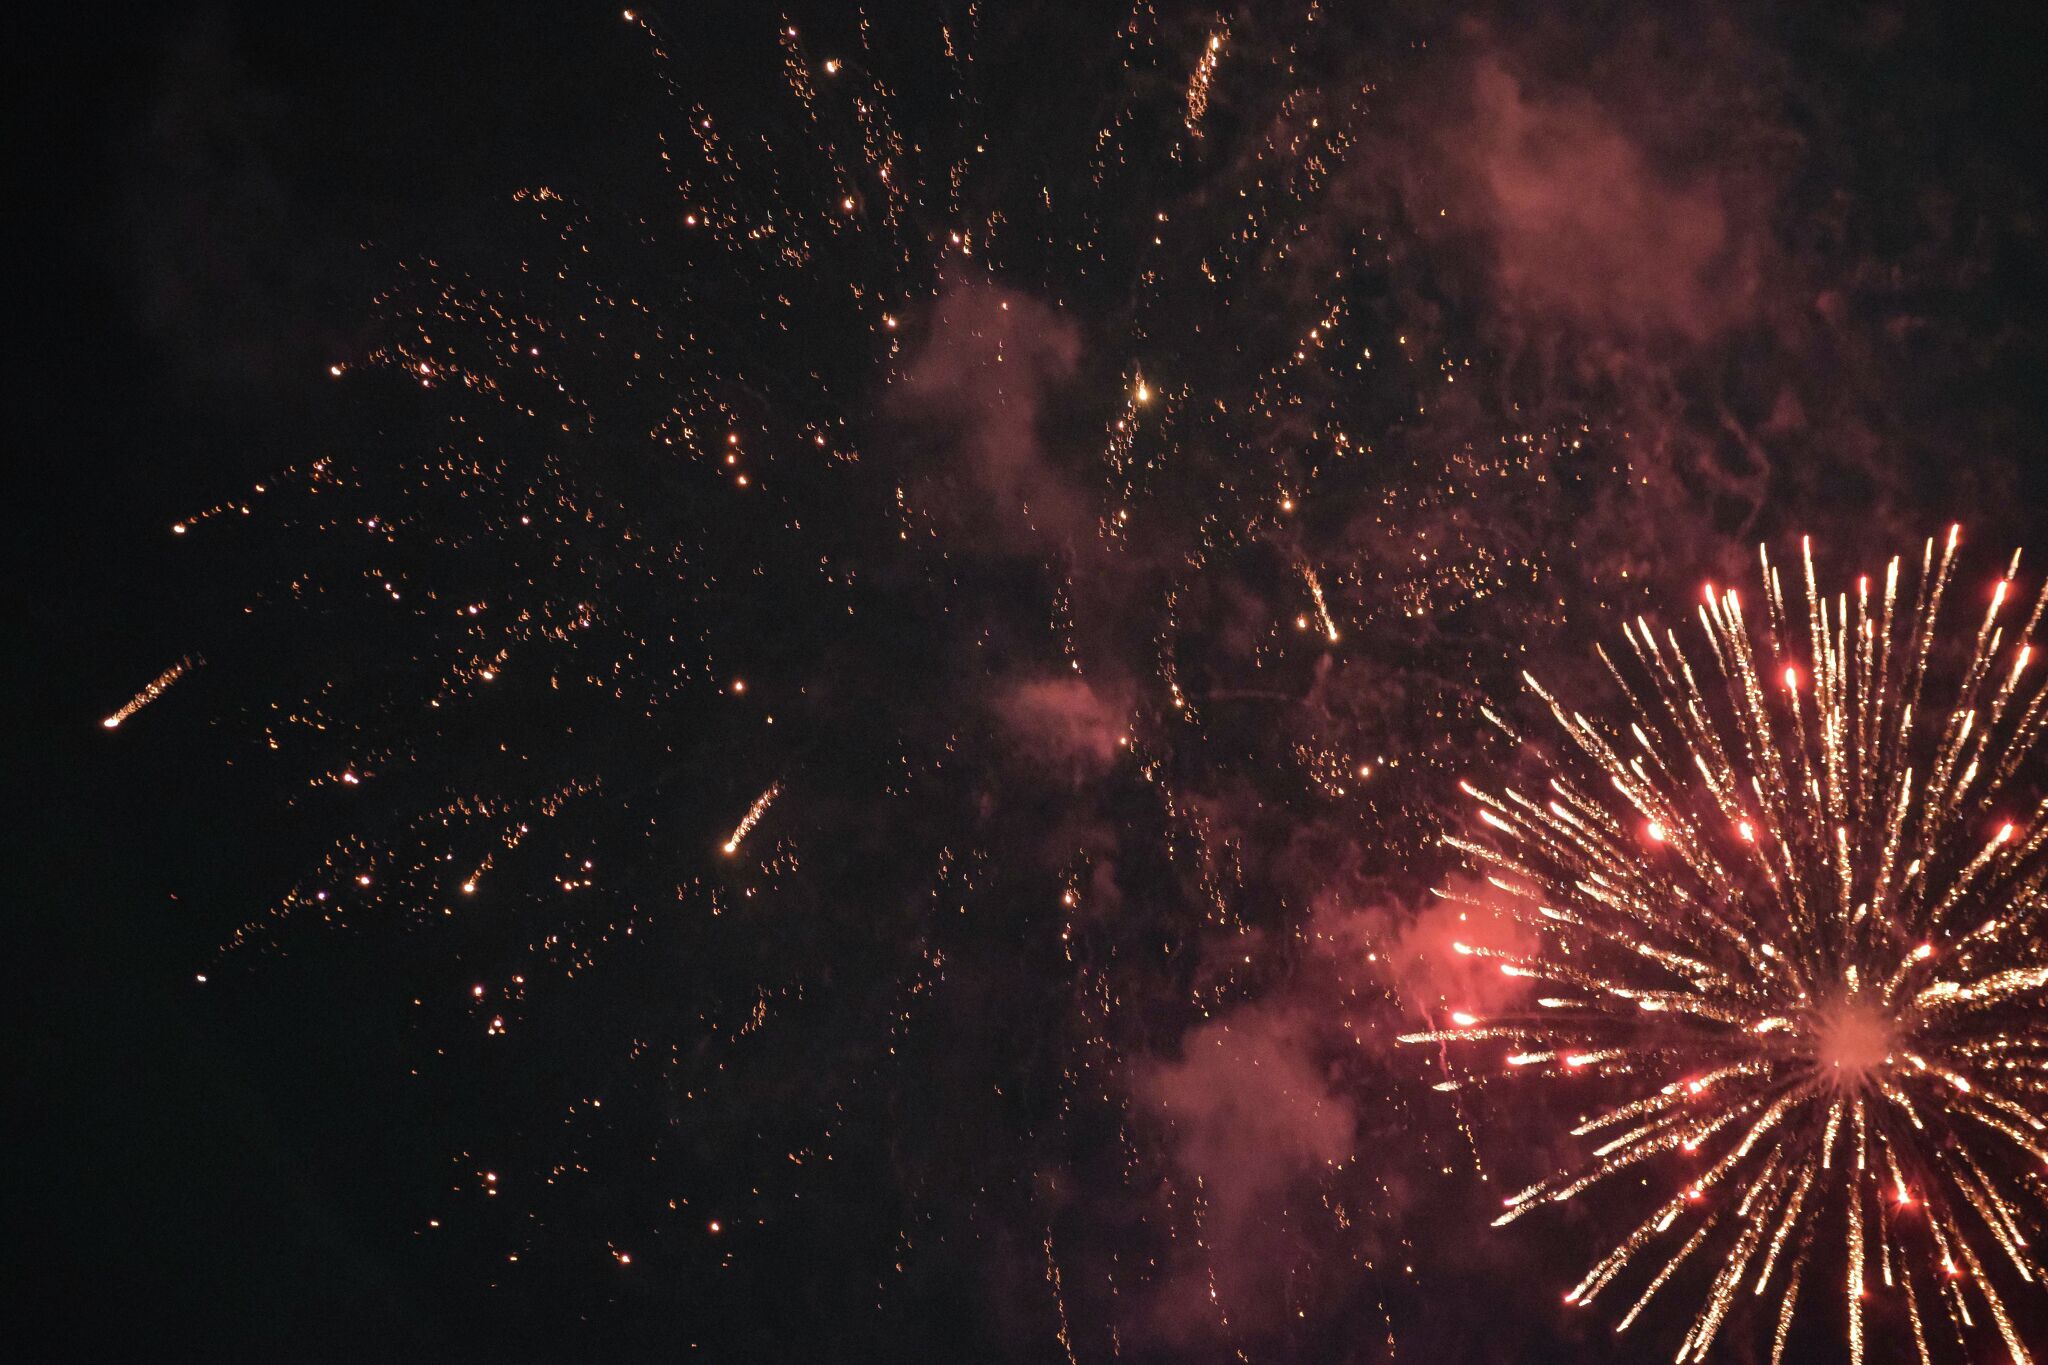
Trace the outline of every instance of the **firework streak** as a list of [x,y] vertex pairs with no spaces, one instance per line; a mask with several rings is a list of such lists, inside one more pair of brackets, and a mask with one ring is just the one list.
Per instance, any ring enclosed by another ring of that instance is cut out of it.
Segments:
[[1764,620],[1753,625],[1737,592],[1708,590],[1700,613],[1709,663],[1697,671],[1672,632],[1627,629],[1635,669],[1601,655],[1629,703],[1615,725],[1588,718],[1529,681],[1573,743],[1538,793],[1476,791],[1484,837],[1449,839],[1528,936],[1520,950],[1456,945],[1543,992],[1532,1009],[1405,1036],[1402,1042],[1463,1045],[1502,1061],[1439,1088],[1479,1087],[1497,1074],[1538,1078],[1600,1097],[1573,1135],[1592,1145],[1587,1159],[1512,1196],[1496,1226],[1624,1175],[1669,1192],[1565,1297],[1582,1305],[1629,1276],[1639,1283],[1616,1328],[1630,1325],[1660,1289],[1691,1265],[1707,1287],[1675,1358],[1701,1361],[1736,1306],[1777,1290],[1773,1362],[1782,1361],[1804,1278],[1840,1277],[1850,1360],[1863,1360],[1869,1311],[1901,1301],[1922,1363],[1994,1329],[2013,1362],[2032,1361],[2021,1328],[2042,1288],[2031,1240],[2045,1224],[2048,938],[2041,933],[2048,841],[2037,746],[2048,717],[2048,691],[2027,670],[2047,588],[2015,633],[2001,617],[2014,595],[2017,553],[1965,649],[1936,630],[1958,543],[1952,531],[1941,551],[1929,540],[1908,611],[1895,559],[1875,599],[1869,579],[1829,601],[1804,556],[1804,626],[1788,611],[1779,571],[1764,555]]
[[135,714],[156,700],[201,661],[185,656],[177,660],[115,711],[104,717],[100,724],[107,730],[116,729]]
[[777,781],[764,790],[751,805],[722,847],[724,852],[729,855],[736,853],[742,843],[781,792],[781,784]]

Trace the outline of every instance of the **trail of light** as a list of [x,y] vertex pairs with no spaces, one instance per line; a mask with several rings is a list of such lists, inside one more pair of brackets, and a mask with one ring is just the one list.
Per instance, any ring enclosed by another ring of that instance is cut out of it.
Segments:
[[1208,108],[1211,88],[1229,32],[1227,24],[1220,24],[1210,35],[1188,83],[1184,123],[1190,134],[1198,138],[1202,136],[1202,124]]
[[155,701],[192,669],[202,665],[204,661],[185,655],[177,660],[115,711],[104,718],[100,724],[108,730],[116,729],[135,714]]

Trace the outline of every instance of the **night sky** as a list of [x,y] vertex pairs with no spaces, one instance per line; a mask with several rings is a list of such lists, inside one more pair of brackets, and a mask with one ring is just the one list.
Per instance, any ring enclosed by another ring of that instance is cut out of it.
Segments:
[[[17,1115],[9,1295],[57,1359],[1621,1362],[1669,1356],[1705,1285],[1682,1275],[1622,1338],[1611,1328],[1640,1289],[1576,1310],[1560,1296],[1641,1217],[1590,1196],[1495,1229],[1501,1197],[1576,1159],[1569,1091],[1433,1091],[1451,1061],[1395,1039],[1504,987],[1452,953],[1463,782],[1531,762],[1502,731],[1547,720],[1521,676],[1614,715],[1596,646],[1638,613],[1683,628],[1705,584],[1753,584],[1759,543],[1842,586],[1962,524],[1958,593],[1977,603],[2018,545],[2028,603],[2048,552],[2048,208],[2040,6],[1408,4],[926,4],[319,8],[223,4],[17,18],[18,182],[13,555]],[[1846,1361],[1837,1231],[1826,1231],[1787,1360]],[[1769,1360],[1768,1314],[1740,1309],[1710,1359]],[[1868,1360],[1914,1359],[1897,1296],[1876,1297]],[[2048,1300],[2005,1267],[2015,1331],[2044,1354]],[[2039,1170],[2017,1179],[2022,1216],[2048,1235]],[[2012,779],[2016,810],[2048,789],[2037,752]],[[1987,1327],[1940,1359],[2008,1359]],[[2008,1015],[2042,1055],[2039,989]],[[2000,961],[2039,964],[2040,922]]]

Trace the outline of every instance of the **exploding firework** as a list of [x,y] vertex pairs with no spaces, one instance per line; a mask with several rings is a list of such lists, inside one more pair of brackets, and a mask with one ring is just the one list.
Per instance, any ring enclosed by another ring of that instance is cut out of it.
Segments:
[[[1398,1028],[1373,978],[1329,984],[1327,903],[1420,879],[1477,711],[1580,610],[1634,605],[1653,542],[1700,524],[1658,421],[1498,348],[1541,327],[1472,300],[1486,260],[1607,260],[1614,224],[1572,211],[1524,242],[1527,208],[1454,183],[1582,186],[1635,142],[1602,114],[1510,91],[1492,42],[1438,59],[1439,18],[1280,10],[939,5],[737,19],[723,6],[625,14],[557,88],[604,87],[601,145],[363,254],[368,319],[319,372],[334,418],[295,464],[175,522],[171,535],[230,566],[239,599],[205,643],[235,771],[291,812],[277,839],[300,874],[226,941],[315,970],[306,935],[344,925],[393,969],[362,985],[359,1018],[417,1020],[405,1073],[466,1103],[435,1133],[465,1178],[407,1203],[437,1255],[577,1318],[612,1318],[619,1275],[689,1285],[658,1334],[732,1356],[758,1349],[748,1304],[787,1299],[794,1246],[821,1251],[803,1286],[837,1288],[783,1325],[834,1357],[938,1355],[913,1333],[953,1311],[962,1248],[1043,1246],[1042,1319],[1068,1359],[1105,1360],[1196,1340],[1258,1359],[1327,1359],[1340,1332],[1384,1339],[1386,1359],[1451,1359],[1422,1300],[1442,1267],[1396,1225],[1405,1156],[1443,1164],[1377,1045]],[[1749,253],[1738,237],[1653,251],[1592,291],[1693,337],[1696,275]],[[1618,188],[1652,226],[1716,217],[1710,179]],[[944,1353],[1029,1359],[1006,1303],[995,1336]],[[1519,120],[1530,149],[1484,150]],[[1014,1286],[1006,1251],[983,1280]]]
[[1862,1361],[1876,1300],[1902,1300],[1922,1363],[1990,1320],[2014,1362],[2031,1361],[2007,1277],[2040,1294],[2031,1240],[2042,1227],[2048,1083],[2048,942],[2040,934],[2048,836],[2035,748],[2048,718],[2048,691],[2027,673],[2047,588],[2015,632],[2000,616],[2014,597],[2017,553],[1964,648],[1937,629],[1958,541],[1928,542],[1909,610],[1894,559],[1881,586],[1824,598],[1805,553],[1803,627],[1766,553],[1762,620],[1753,624],[1737,591],[1708,589],[1700,613],[1710,668],[1696,671],[1676,636],[1639,620],[1626,633],[1638,670],[1605,661],[1629,705],[1615,725],[1585,715],[1529,681],[1572,743],[1538,792],[1472,790],[1486,839],[1450,838],[1488,889],[1464,898],[1481,905],[1501,896],[1526,939],[1513,947],[1456,946],[1545,992],[1527,1013],[1468,1015],[1402,1040],[1501,1053],[1502,1072],[1600,1091],[1602,1105],[1571,1132],[1592,1145],[1587,1159],[1510,1197],[1499,1224],[1630,1175],[1668,1193],[1565,1297],[1584,1305],[1642,1265],[1650,1272],[1616,1327],[1625,1329],[1689,1263],[1716,1263],[1676,1359],[1702,1360],[1737,1304],[1779,1290],[1772,1360],[1783,1359],[1803,1280],[1826,1272],[1845,1290],[1848,1358]]

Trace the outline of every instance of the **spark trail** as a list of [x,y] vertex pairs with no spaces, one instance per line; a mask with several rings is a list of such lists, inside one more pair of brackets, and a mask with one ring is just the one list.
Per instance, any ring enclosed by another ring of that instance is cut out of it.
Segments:
[[723,852],[730,856],[736,852],[781,792],[781,784],[771,783],[754,801],[722,846]]

